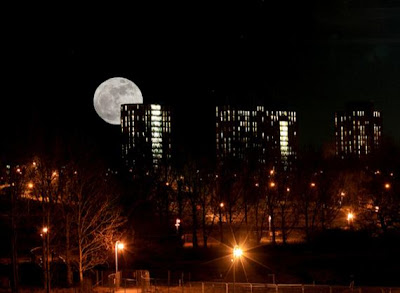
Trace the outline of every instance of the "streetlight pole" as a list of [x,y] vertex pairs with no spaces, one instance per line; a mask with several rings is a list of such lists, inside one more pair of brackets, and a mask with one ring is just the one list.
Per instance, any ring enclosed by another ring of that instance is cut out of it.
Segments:
[[351,212],[350,211],[347,215],[348,226],[350,230],[351,229],[352,231],[353,227],[353,224],[354,214]]
[[176,221],[175,225],[177,234],[179,235],[179,229],[181,221],[178,217],[176,220]]
[[235,270],[236,264],[236,259],[241,257],[241,256],[243,253],[242,249],[240,248],[236,245],[233,250],[233,292],[235,293],[236,281],[236,268]]
[[119,241],[116,241],[115,246],[115,272],[117,276],[118,270],[118,245]]
[[121,243],[118,239],[115,244],[115,285],[117,286],[119,285],[118,270],[118,249],[122,250],[124,247],[123,243]]
[[43,240],[43,262],[45,290],[48,293],[50,292],[50,260],[49,233],[49,229],[47,226],[43,226],[41,233]]
[[236,261],[234,256],[233,261],[233,293],[235,293],[235,286],[236,288],[235,284],[236,282],[235,277],[235,273]]
[[220,233],[220,242],[223,243],[223,231],[222,214],[222,208],[224,207],[224,203],[222,201],[219,205],[219,217]]

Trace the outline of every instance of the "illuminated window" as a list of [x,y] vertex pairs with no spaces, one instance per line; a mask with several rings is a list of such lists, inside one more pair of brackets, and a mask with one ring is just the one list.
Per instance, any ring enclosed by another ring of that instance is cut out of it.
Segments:
[[288,122],[286,121],[281,121],[279,122],[280,128],[280,145],[281,155],[282,157],[286,157],[289,155],[288,150],[288,139],[289,141],[288,134]]

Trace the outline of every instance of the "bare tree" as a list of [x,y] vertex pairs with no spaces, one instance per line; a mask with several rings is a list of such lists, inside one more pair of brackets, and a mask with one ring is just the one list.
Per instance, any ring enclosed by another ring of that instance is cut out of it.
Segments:
[[60,183],[59,179],[60,169],[56,164],[54,160],[47,158],[40,158],[36,157],[32,163],[26,165],[27,176],[30,181],[30,196],[38,202],[40,203],[41,208],[42,226],[41,228],[43,261],[44,285],[46,292],[51,292],[51,257],[52,250],[51,246],[53,238],[57,232],[53,227],[52,223],[55,205],[59,202],[59,193]]
[[258,181],[254,183],[255,188],[253,194],[252,192],[251,204],[253,211],[249,217],[256,235],[256,241],[259,245],[263,236],[268,214],[268,209],[265,198],[264,193],[260,189],[260,183]]
[[204,247],[207,247],[207,242],[210,235],[214,227],[214,223],[216,218],[217,210],[219,205],[218,201],[215,196],[215,192],[214,177],[212,174],[200,174],[199,183],[199,203],[201,207],[201,222],[203,238]]
[[66,243],[57,247],[64,250],[67,267],[67,284],[72,285],[72,264],[75,260],[79,272],[80,282],[82,282],[84,273],[98,265],[105,263],[108,258],[113,247],[114,240],[126,219],[121,216],[122,212],[117,203],[118,197],[114,195],[110,180],[105,176],[106,170],[92,161],[84,160],[58,166],[52,160],[35,158],[34,163],[29,167],[30,173],[30,179],[32,183],[31,196],[41,203],[43,228],[42,232],[43,242],[43,264],[45,288],[50,291],[50,263],[51,243],[54,244],[54,239],[58,238],[60,243]]
[[282,238],[282,243],[286,245],[287,240],[293,229],[297,223],[297,217],[298,213],[294,199],[295,198],[293,190],[291,183],[292,179],[285,171],[282,175],[281,173],[278,180],[278,190],[279,194],[278,205],[278,211],[277,213],[280,218],[280,226]]
[[25,171],[25,167],[17,165],[13,166],[8,165],[6,168],[1,168],[1,178],[0,193],[7,195],[7,201],[10,200],[10,212],[9,216],[10,220],[11,236],[10,234],[11,246],[11,255],[12,273],[12,277],[11,286],[12,292],[19,292],[18,259],[17,242],[18,232],[18,228],[21,217],[23,213],[21,208],[19,204],[20,203],[21,195],[23,194],[27,184]]
[[77,241],[76,246],[78,254],[78,266],[80,283],[84,277],[84,273],[98,265],[105,263],[109,257],[116,239],[119,238],[119,231],[125,222],[121,209],[117,206],[117,196],[112,195],[108,181],[106,181],[103,175],[91,170],[91,171],[86,170],[77,171],[79,177],[74,188],[74,200],[71,206],[73,215],[72,221],[76,228],[76,233]]

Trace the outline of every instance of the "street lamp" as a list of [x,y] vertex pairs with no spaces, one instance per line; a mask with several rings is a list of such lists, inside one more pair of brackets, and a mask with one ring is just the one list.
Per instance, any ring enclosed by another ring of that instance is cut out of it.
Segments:
[[179,233],[179,229],[181,221],[178,217],[176,220],[176,221],[175,225],[177,233]]
[[117,242],[116,240],[115,247],[115,260],[116,274],[117,276],[118,270],[118,250],[123,250],[124,246],[124,244],[118,240]]
[[243,253],[242,249],[236,245],[233,249],[233,292],[235,293],[235,286],[236,280],[235,273],[236,259],[241,257]]
[[223,243],[223,231],[222,214],[222,209],[224,208],[224,204],[222,201],[219,205],[219,218],[220,234],[220,242]]
[[47,293],[51,292],[50,291],[50,284],[51,286],[50,277],[50,254],[49,229],[47,226],[43,226],[41,230],[42,233],[40,235],[42,236],[43,240],[43,252],[42,250],[43,256],[43,261],[44,281],[45,289]]
[[268,230],[269,234],[268,232],[269,235],[267,236],[271,236],[271,224],[272,218],[270,214],[268,217]]
[[351,212],[350,211],[347,215],[347,217],[349,228],[353,228],[352,227],[354,216],[355,215]]

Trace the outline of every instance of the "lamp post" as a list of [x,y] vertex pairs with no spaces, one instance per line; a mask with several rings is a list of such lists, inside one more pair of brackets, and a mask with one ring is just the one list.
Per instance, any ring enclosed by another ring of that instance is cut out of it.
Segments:
[[241,257],[243,253],[242,249],[240,248],[236,245],[233,250],[233,292],[235,293],[236,278],[235,273],[236,259]]
[[177,234],[179,234],[179,229],[181,221],[179,218],[177,218],[175,224]]
[[224,204],[222,201],[219,205],[219,218],[220,234],[220,242],[223,243],[223,231],[222,214],[222,210],[224,206]]
[[122,243],[118,240],[115,244],[115,284],[118,288],[119,283],[118,272],[118,249],[122,250],[124,248],[124,244]]
[[41,235],[43,239],[43,261],[44,277],[45,289],[47,293],[49,293],[51,289],[50,288],[50,257],[49,236],[49,229],[47,226],[43,226],[41,231]]
[[353,228],[353,224],[354,214],[351,212],[350,211],[347,215],[347,218],[349,229],[352,229]]

